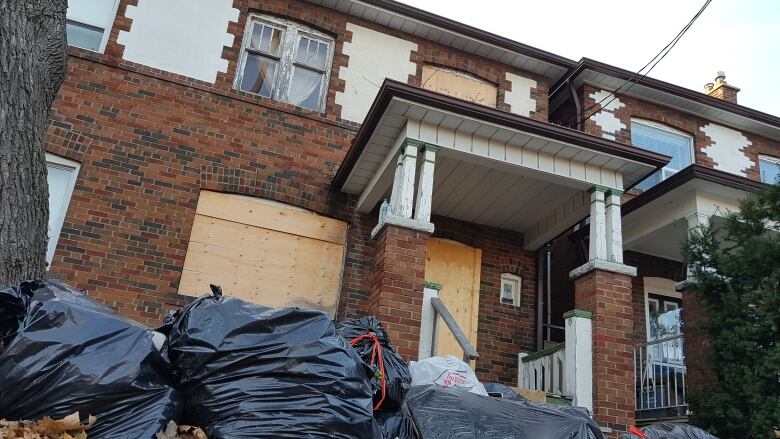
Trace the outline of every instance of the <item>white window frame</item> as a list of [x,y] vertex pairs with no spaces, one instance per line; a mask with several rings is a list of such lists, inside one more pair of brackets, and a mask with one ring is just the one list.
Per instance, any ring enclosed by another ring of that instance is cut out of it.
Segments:
[[[522,280],[519,276],[509,273],[503,273],[501,276],[500,288],[499,293],[499,302],[505,305],[520,306],[521,302],[521,298]],[[513,285],[513,298],[512,303],[506,302],[504,300],[504,287],[506,284]]]
[[[251,50],[248,49],[254,24],[258,22],[282,30],[282,37],[277,70],[275,74],[272,94],[270,99],[288,103],[289,92],[293,77],[298,46],[298,38],[302,36],[328,45],[328,51],[326,55],[325,66],[322,72],[322,82],[320,87],[319,106],[316,110],[305,107],[300,107],[308,110],[324,112],[329,88],[335,44],[334,38],[324,33],[297,22],[261,14],[251,14],[248,18],[244,33],[234,86],[236,90],[251,94],[252,92],[241,90],[241,83],[243,79],[243,74],[247,57]],[[316,71],[317,70],[308,66],[307,69]]]
[[770,184],[774,184],[777,182],[771,181],[765,181],[761,172],[761,161],[762,161],[774,164],[780,167],[780,158],[772,156],[759,154],[758,157],[759,176],[762,182]]
[[[46,257],[47,265],[51,264],[64,221],[68,210],[71,198],[80,169],[80,163],[46,152],[46,162],[47,168],[52,167],[68,170],[72,173],[72,177],[68,182],[65,192],[62,211],[57,213],[58,217],[53,219],[51,236],[49,236]],[[51,211],[49,214],[52,215]]]
[[[657,299],[649,298],[649,294],[652,294],[682,300],[682,294],[676,291],[676,282],[671,279],[656,277],[643,277],[644,289],[644,308],[645,318],[646,340],[650,342],[651,332],[650,327],[649,302]],[[660,305],[656,300],[656,304],[660,306]]]
[[[98,53],[104,53],[108,41],[111,33],[116,16],[120,0],[114,0],[114,4],[112,10],[110,24],[108,27],[92,22],[85,21],[80,19],[76,19],[66,16],[66,22],[68,21],[85,25],[91,27],[103,29],[103,34],[99,48]],[[79,46],[73,45],[73,47],[78,47],[84,50],[92,50]],[[73,44],[67,43],[71,46]]]
[[[694,137],[689,133],[675,129],[663,124],[649,120],[638,118],[632,118],[630,123],[637,123],[651,128],[665,131],[674,134],[685,137],[688,139],[691,162],[688,166],[696,163],[696,158],[694,144]],[[668,164],[661,169],[661,181],[663,181],[683,169],[679,169],[669,168]],[[640,146],[634,145],[633,146],[644,149]]]

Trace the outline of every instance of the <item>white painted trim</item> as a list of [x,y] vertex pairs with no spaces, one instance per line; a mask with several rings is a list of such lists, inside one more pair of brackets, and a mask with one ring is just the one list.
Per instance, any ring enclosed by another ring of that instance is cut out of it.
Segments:
[[433,356],[433,345],[434,325],[436,324],[435,311],[431,303],[431,298],[438,297],[439,292],[437,289],[425,287],[423,291],[423,301],[421,313],[420,340],[418,350],[418,361],[428,358]]
[[371,232],[371,239],[375,238],[385,225],[394,225],[400,227],[423,232],[430,234],[434,232],[435,228],[433,224],[429,222],[424,222],[409,218],[405,218],[394,215],[391,213],[387,213],[383,219],[380,219],[380,221]]
[[[111,34],[115,20],[120,0],[114,0],[114,3],[110,21],[107,26],[104,24],[100,24],[71,17],[66,16],[66,20],[68,20],[94,27],[103,29],[103,35],[97,53],[104,53],[106,46]],[[90,50],[77,45],[73,47],[78,47],[86,50]]]
[[422,161],[420,168],[420,173],[417,190],[417,197],[415,207],[414,218],[419,221],[430,222],[432,207],[432,200],[434,177],[436,151],[435,147],[424,146]]
[[407,145],[402,155],[403,159],[400,187],[397,209],[394,207],[392,213],[401,217],[411,219],[413,214],[415,185],[415,178],[417,163],[417,149],[411,145]]
[[573,397],[572,405],[585,408],[593,412],[593,371],[592,348],[592,319],[583,317],[572,316],[565,320],[565,346],[564,350],[565,360],[565,376],[564,381],[565,393]]
[[507,283],[512,284],[514,288],[513,295],[513,300],[511,304],[516,307],[521,305],[522,278],[521,277],[511,273],[502,273],[500,281],[499,300],[500,303],[505,305],[509,303],[503,302],[503,294],[504,284]]
[[52,226],[51,235],[48,240],[46,257],[47,265],[50,265],[54,255],[59,237],[67,212],[80,168],[80,163],[47,152],[46,157],[47,167],[53,167],[68,170],[72,173],[67,185],[65,192],[62,211],[58,213],[59,217],[54,219]]
[[590,202],[591,216],[589,238],[589,260],[608,260],[607,241],[605,194],[602,190],[595,189],[591,191]]
[[569,272],[569,276],[572,280],[578,278],[592,271],[597,270],[605,271],[630,276],[636,276],[637,272],[636,267],[632,267],[627,265],[599,259],[595,259],[587,262],[581,266]]

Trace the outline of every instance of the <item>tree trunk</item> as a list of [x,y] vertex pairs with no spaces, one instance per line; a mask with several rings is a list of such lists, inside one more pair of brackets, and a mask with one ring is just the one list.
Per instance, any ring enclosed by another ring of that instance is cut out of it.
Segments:
[[27,279],[40,277],[45,273],[48,229],[48,197],[47,172],[43,142],[48,123],[48,111],[65,76],[66,68],[66,36],[65,31],[67,0],[0,0],[0,288]]

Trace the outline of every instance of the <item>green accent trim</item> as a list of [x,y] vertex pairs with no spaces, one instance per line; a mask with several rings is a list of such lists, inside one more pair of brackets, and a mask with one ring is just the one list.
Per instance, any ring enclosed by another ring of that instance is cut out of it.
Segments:
[[554,353],[560,350],[564,349],[565,345],[564,343],[559,343],[544,349],[528,355],[522,358],[523,363],[529,362],[534,360]]
[[556,405],[572,406],[572,401],[569,399],[565,397],[560,397],[548,395],[546,397],[546,403]]
[[603,186],[599,185],[594,185],[590,190],[589,188],[588,193],[599,192],[601,192],[606,193],[610,191],[610,188]]
[[591,312],[582,310],[574,309],[573,310],[567,311],[563,316],[564,320],[569,319],[567,318],[575,317],[591,319],[592,321],[593,316]]
[[440,148],[441,147],[432,144],[426,143],[425,143],[420,147],[420,151],[425,151],[438,152]]
[[612,195],[620,197],[624,194],[624,191],[619,190],[615,189],[610,189],[607,194],[608,195]]
[[424,286],[426,288],[433,289],[439,291],[443,288],[442,284],[434,282],[425,281]]
[[406,137],[402,143],[402,147],[410,146],[414,147],[418,149],[426,145],[425,144],[425,143],[419,140]]

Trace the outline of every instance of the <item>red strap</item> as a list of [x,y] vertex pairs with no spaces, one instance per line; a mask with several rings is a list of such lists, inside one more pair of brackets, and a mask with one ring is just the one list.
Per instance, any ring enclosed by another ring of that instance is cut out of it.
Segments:
[[635,426],[631,426],[628,430],[628,432],[641,438],[647,438],[647,436],[640,430]]
[[373,345],[371,349],[371,366],[374,366],[378,362],[380,374],[380,380],[382,393],[381,398],[372,409],[375,411],[379,409],[385,399],[386,393],[386,380],[384,363],[382,353],[382,347],[375,333],[369,332],[353,339],[349,342],[353,346],[363,340],[368,339],[373,341]]

